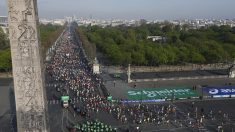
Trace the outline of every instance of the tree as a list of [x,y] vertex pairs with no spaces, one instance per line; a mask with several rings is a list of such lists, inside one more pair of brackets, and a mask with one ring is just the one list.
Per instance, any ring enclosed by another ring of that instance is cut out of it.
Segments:
[[[118,64],[129,63],[141,65],[152,65],[186,63],[188,62],[193,63],[215,63],[234,58],[234,53],[235,39],[234,28],[227,26],[216,26],[206,27],[198,29],[190,29],[189,25],[185,25],[181,26],[180,25],[174,26],[167,22],[162,24],[157,23],[153,24],[146,24],[136,27],[129,27],[123,26],[102,28],[97,26],[81,27],[83,34],[87,37],[89,42],[94,43],[98,48],[98,50],[108,57],[113,64]],[[163,43],[155,42],[150,41],[152,40],[147,40],[147,36],[155,36],[155,35],[167,37],[167,41]]]
[[202,55],[199,53],[194,51],[194,53],[193,51],[190,55],[190,57],[193,63],[204,63],[206,60],[203,55]]
[[[91,33],[86,36],[84,33],[84,31],[82,31],[82,28],[77,28],[76,32],[77,32],[80,38],[83,43],[83,47],[88,57],[89,58],[87,59],[94,60],[96,56],[96,45],[91,41],[98,42],[102,41],[101,38],[97,37],[99,36],[95,34],[91,34]],[[91,40],[89,41],[88,42],[88,37]],[[100,46],[102,45],[97,45]],[[101,41],[98,41],[99,40]]]
[[165,33],[171,32],[172,30],[172,25],[170,24],[168,24],[162,27],[162,31]]
[[187,38],[191,36],[191,34],[187,31],[181,31],[180,36],[181,37],[179,37],[181,41],[185,41]]
[[180,32],[181,30],[181,26],[180,25],[176,25],[174,28],[174,29],[176,32]]
[[234,61],[235,59],[235,51],[234,53],[235,49],[235,45],[226,43],[224,44],[223,45],[223,49],[227,49],[228,57],[226,59],[229,61]]
[[132,40],[135,44],[136,42],[136,35],[134,30],[132,29],[128,29],[127,31],[127,35],[126,35],[128,39]]
[[42,49],[43,58],[45,58],[46,52],[48,49],[56,40],[62,32],[64,28],[63,26],[49,24],[45,25],[44,24],[40,24],[39,28],[40,34],[41,43]]
[[0,66],[0,71],[2,72],[6,72],[11,70],[12,69],[11,56],[10,49],[8,48],[9,49],[0,50],[0,63],[1,61]]
[[144,65],[146,64],[145,56],[144,52],[140,52],[132,51],[131,55],[132,59],[132,62],[137,65],[141,65],[139,64]]
[[178,37],[176,35],[172,35],[171,37],[171,41],[172,43],[176,43],[178,41]]
[[118,46],[114,44],[108,44],[108,49],[107,47],[106,52],[108,56],[112,61],[113,64],[118,64],[118,65],[122,64],[122,63],[124,59],[124,57],[121,52]]
[[221,36],[221,40],[226,43],[234,43],[235,45],[235,35],[229,32],[224,32],[226,33],[222,33]]
[[4,33],[1,27],[0,28],[0,49],[4,49],[9,47],[9,41],[6,34]]

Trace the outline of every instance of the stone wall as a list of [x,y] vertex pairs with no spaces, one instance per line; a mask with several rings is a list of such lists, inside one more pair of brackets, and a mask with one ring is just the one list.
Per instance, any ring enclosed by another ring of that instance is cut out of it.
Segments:
[[[131,66],[131,72],[156,72],[173,71],[183,71],[200,70],[208,70],[223,69],[227,69],[232,66],[230,65],[232,64],[215,63],[217,64],[209,64],[199,65],[195,64],[183,65],[174,66],[170,65],[163,65],[154,67],[148,66]],[[103,72],[114,73],[127,73],[127,67],[115,66],[102,66],[101,69]]]

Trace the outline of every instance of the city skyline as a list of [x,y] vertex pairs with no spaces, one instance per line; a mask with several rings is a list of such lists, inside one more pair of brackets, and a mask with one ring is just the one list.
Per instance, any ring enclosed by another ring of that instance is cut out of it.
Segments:
[[[174,19],[189,19],[204,18],[227,19],[233,19],[235,18],[233,5],[235,5],[235,0],[223,0],[225,1],[217,0],[156,0],[150,0],[146,1],[142,0],[104,0],[100,1],[90,0],[69,0],[70,2],[62,0],[38,0],[39,16],[41,18],[63,18],[66,16],[70,16],[75,15],[79,17],[90,18],[90,17],[98,19],[145,19],[149,20],[160,19],[165,19],[169,20]],[[0,0],[0,15],[7,15],[6,2],[5,0]]]

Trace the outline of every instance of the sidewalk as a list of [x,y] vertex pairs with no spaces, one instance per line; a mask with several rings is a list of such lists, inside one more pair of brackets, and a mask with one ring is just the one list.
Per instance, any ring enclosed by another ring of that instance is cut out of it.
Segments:
[[0,78],[12,78],[13,77],[12,72],[3,72],[5,73],[0,73]]

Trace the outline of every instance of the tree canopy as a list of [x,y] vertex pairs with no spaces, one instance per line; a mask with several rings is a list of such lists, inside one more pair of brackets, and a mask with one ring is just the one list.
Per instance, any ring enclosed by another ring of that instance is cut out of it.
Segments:
[[9,47],[9,41],[6,34],[3,31],[1,27],[0,28],[0,72],[5,72],[10,70],[11,68],[11,55]]
[[39,26],[40,32],[40,37],[42,48],[42,53],[44,58],[46,52],[48,49],[56,40],[62,32],[63,31],[63,27],[58,25],[46,24],[48,25],[40,24],[40,28]]
[[[156,65],[169,64],[192,63],[213,63],[231,61],[235,58],[235,32],[234,28],[227,26],[213,26],[204,28],[196,29],[189,29],[187,25],[179,26],[178,24],[177,26],[167,23],[163,24],[144,24],[140,26],[136,27],[125,27],[127,26],[109,27],[110,26],[103,28],[98,26],[78,27],[83,33],[87,38],[88,42],[95,44],[99,52],[102,52],[105,56],[109,58],[109,63],[116,65],[127,65],[129,62],[133,65]],[[147,36],[161,36],[166,38],[166,41],[153,41],[147,38]]]

